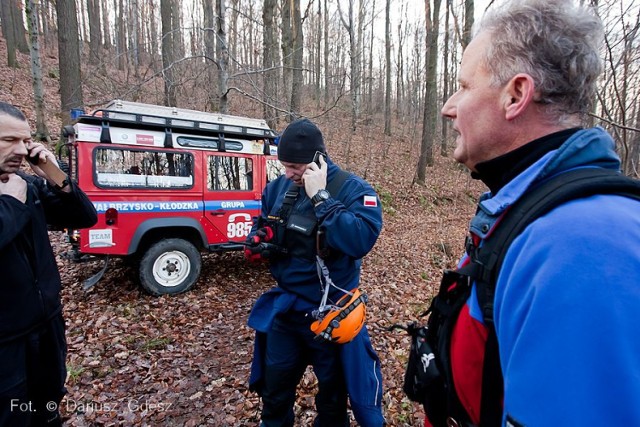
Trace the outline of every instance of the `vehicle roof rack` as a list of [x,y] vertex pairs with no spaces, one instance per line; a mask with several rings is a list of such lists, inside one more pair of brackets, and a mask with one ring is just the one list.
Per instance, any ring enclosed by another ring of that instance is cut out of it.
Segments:
[[185,133],[207,134],[216,133],[220,134],[239,135],[255,138],[275,138],[276,134],[263,120],[217,113],[209,113],[193,110],[120,100],[114,100],[101,109],[96,110],[89,114],[82,115],[78,118],[78,122],[104,124],[108,123],[122,127],[130,127],[168,130],[179,130]]

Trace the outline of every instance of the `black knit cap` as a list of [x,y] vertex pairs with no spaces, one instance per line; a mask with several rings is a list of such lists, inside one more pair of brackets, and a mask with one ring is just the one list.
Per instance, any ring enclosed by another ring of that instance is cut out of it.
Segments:
[[279,140],[278,147],[278,159],[285,162],[302,164],[312,162],[316,151],[326,152],[322,134],[318,127],[308,119],[300,119],[290,123],[284,131]]

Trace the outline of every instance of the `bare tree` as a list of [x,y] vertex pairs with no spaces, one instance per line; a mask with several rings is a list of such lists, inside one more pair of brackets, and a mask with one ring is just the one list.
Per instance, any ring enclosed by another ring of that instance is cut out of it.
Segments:
[[[281,39],[283,71],[282,74],[283,84],[283,88],[281,96],[285,99],[291,99],[291,87],[293,64],[293,29],[291,13],[292,13],[292,7],[291,2],[294,0],[282,0],[282,23],[281,27],[282,31],[282,41]],[[287,117],[287,121],[291,121],[291,117]]]
[[24,25],[24,16],[22,4],[22,0],[2,0],[3,3],[9,3],[12,16],[13,23],[14,39],[16,43],[16,48],[22,53],[26,54],[30,52],[30,48],[26,38],[26,31]]
[[391,25],[390,12],[391,0],[386,0],[385,13],[385,92],[384,117],[384,135],[390,136],[391,134],[391,72]]
[[42,141],[50,141],[49,133],[46,125],[45,118],[44,92],[42,78],[42,69],[39,50],[38,29],[38,14],[33,0],[26,0],[25,9],[27,17],[27,23],[29,32],[31,64],[36,115],[36,134],[35,139]]
[[81,64],[78,25],[75,0],[57,0],[56,5],[58,33],[58,45],[60,80],[61,112],[63,125],[70,124],[72,120],[69,112],[73,109],[83,108],[83,98],[82,83],[80,65]]
[[[450,14],[451,0],[446,0],[445,25],[444,32],[445,37],[443,45],[443,90],[442,97],[443,101],[447,100],[449,96],[449,83],[450,79],[449,74],[449,55],[450,33]],[[442,115],[441,120],[442,139],[441,141],[440,152],[443,157],[448,155],[447,143],[448,141],[448,133],[449,121]]]
[[6,1],[0,1],[0,15],[2,22],[2,30],[7,46],[7,63],[9,67],[16,68],[18,67],[16,52],[17,47],[16,44],[12,10],[11,9],[11,5]]
[[464,30],[463,35],[461,39],[463,50],[468,45],[471,40],[472,34],[472,29],[474,22],[474,11],[475,9],[474,0],[464,0],[464,7],[465,5],[464,14],[465,17],[464,22]]
[[225,0],[216,0],[217,19],[216,20],[216,32],[217,36],[216,41],[216,48],[218,68],[218,86],[220,94],[219,101],[219,110],[223,113],[228,113],[228,67],[229,57],[226,34],[226,9]]
[[[123,0],[113,0],[119,2],[113,7],[117,10],[116,29],[116,43],[117,65],[119,70],[123,70],[127,67],[126,36],[126,12],[124,2]],[[166,0],[170,2],[174,0]]]
[[328,0],[324,0],[324,15],[323,30],[324,48],[323,52],[324,64],[324,102],[325,108],[329,103],[330,93],[330,89],[329,85],[330,81],[329,70],[329,21]]
[[294,115],[298,115],[300,111],[301,105],[300,105],[303,75],[302,71],[303,63],[304,39],[300,6],[300,0],[291,0],[293,8],[291,17],[293,42],[292,69],[292,82],[290,106],[289,110],[290,112],[289,121],[295,119]]
[[360,111],[360,69],[361,65],[360,48],[359,42],[360,36],[356,27],[356,19],[354,15],[354,0],[348,0],[348,8],[345,16],[342,10],[339,2],[337,3],[341,21],[348,34],[350,50],[350,67],[351,89],[352,111],[351,125],[352,131],[355,131]]
[[174,26],[173,8],[172,3],[176,0],[161,0],[162,45],[162,56],[164,83],[164,102],[166,106],[177,107],[176,91],[177,92],[174,64],[175,52],[173,33],[178,30]]
[[274,107],[278,94],[278,84],[279,76],[277,67],[279,62],[277,36],[274,19],[274,13],[277,4],[277,0],[265,0],[263,7],[263,23],[264,27],[263,34],[263,53],[262,57],[263,61],[263,113],[266,121],[272,129],[276,129],[278,125],[277,114]]
[[89,28],[89,36],[90,58],[93,64],[97,64],[100,60],[99,50],[102,44],[102,38],[100,20],[100,0],[87,0],[87,8]]
[[427,70],[426,75],[424,112],[423,119],[423,131],[422,135],[420,155],[417,168],[416,182],[421,185],[425,185],[426,167],[433,165],[433,142],[435,138],[439,113],[438,105],[436,101],[437,97],[437,56],[439,17],[441,0],[434,0],[433,9],[433,13],[431,7],[430,0],[425,0],[426,40],[427,61],[426,66]]
[[103,36],[104,48],[108,50],[112,47],[110,28],[109,12],[108,3],[107,1],[102,1],[92,0],[97,2],[97,4],[102,5],[102,14]]
[[202,0],[203,6],[204,32],[205,65],[207,78],[206,97],[206,106],[209,111],[216,111],[218,108],[217,83],[215,69],[215,61],[216,55],[215,48],[216,44],[215,41],[216,37],[213,4],[212,0]]

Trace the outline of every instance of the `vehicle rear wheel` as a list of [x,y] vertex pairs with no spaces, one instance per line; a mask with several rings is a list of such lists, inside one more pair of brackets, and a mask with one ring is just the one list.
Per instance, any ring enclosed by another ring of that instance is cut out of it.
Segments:
[[200,274],[201,266],[201,254],[193,244],[185,240],[176,238],[162,240],[152,245],[146,252],[140,261],[139,272],[141,286],[144,290],[153,295],[177,294],[189,290],[195,283]]

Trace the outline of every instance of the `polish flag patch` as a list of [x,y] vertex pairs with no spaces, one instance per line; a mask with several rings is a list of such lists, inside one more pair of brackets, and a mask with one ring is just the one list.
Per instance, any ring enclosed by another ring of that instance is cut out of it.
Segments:
[[364,198],[363,202],[364,206],[373,207],[377,207],[377,200],[376,196],[369,196],[365,195]]

